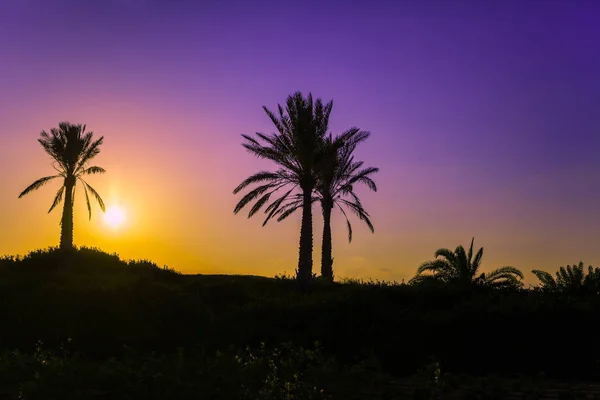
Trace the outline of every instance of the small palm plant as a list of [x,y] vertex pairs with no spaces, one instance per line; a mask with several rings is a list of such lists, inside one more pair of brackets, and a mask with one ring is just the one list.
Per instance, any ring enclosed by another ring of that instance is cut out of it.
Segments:
[[479,269],[481,265],[483,253],[483,247],[473,256],[473,249],[474,239],[473,237],[468,253],[461,244],[453,251],[446,248],[438,249],[435,253],[435,260],[425,262],[418,269],[416,274],[409,283],[413,284],[417,284],[429,281],[433,281],[448,284],[454,284],[466,286],[472,284],[493,288],[518,288],[522,286],[523,273],[516,268],[509,266],[502,267],[487,273],[479,273]]
[[568,265],[565,267],[560,267],[556,274],[556,278],[546,271],[534,270],[532,272],[540,281],[542,290],[556,292],[560,292],[573,294],[584,293],[598,293],[600,290],[600,267],[596,267],[588,266],[587,273],[585,273],[583,261],[576,265]]
[[52,181],[58,178],[62,179],[62,185],[56,194],[48,213],[58,206],[64,198],[63,211],[61,221],[61,228],[60,249],[73,249],[73,209],[75,188],[78,181],[83,185],[89,216],[91,220],[91,206],[89,196],[90,192],[104,212],[106,206],[97,191],[86,182],[83,177],[89,175],[105,173],[103,168],[96,166],[89,166],[89,162],[100,153],[100,147],[103,142],[103,136],[94,141],[93,132],[85,132],[86,126],[80,124],[76,125],[61,121],[58,128],[52,128],[49,133],[42,131],[38,140],[44,149],[53,159],[53,168],[57,171],[56,175],[48,176],[38,179],[24,190],[19,196],[20,198]]

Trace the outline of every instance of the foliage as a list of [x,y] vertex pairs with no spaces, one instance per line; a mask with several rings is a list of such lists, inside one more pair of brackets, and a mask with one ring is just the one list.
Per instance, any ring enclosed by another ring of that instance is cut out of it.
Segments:
[[167,266],[161,267],[147,260],[121,260],[117,254],[108,254],[96,248],[83,247],[79,248],[75,247],[70,251],[64,251],[57,247],[51,247],[44,250],[35,250],[23,256],[0,257],[0,284],[12,285],[30,285],[36,282],[50,283],[54,286],[69,287],[76,285],[97,287],[101,287],[106,289],[126,285],[145,280],[160,280],[164,282],[175,282],[182,276],[179,272]]
[[431,281],[438,282],[445,284],[452,284],[466,286],[474,284],[493,288],[514,289],[521,287],[523,276],[522,272],[515,268],[507,266],[499,268],[488,273],[484,273],[478,274],[482,259],[483,253],[483,247],[474,255],[473,250],[474,238],[473,238],[467,254],[463,246],[459,245],[454,252],[445,248],[438,249],[435,253],[435,260],[426,262],[419,267],[416,276],[409,282],[413,284],[425,284]]
[[[321,380],[325,393],[333,393],[328,381],[337,389],[351,386],[355,392],[368,383],[357,377],[335,378],[338,370],[357,368],[397,379],[410,376],[434,360],[440,364],[444,374],[533,374],[544,370],[550,377],[600,379],[600,349],[590,345],[582,351],[573,351],[572,347],[556,345],[564,340],[564,327],[576,326],[582,332],[593,332],[600,321],[600,299],[597,295],[581,293],[576,296],[559,293],[508,289],[501,291],[473,284],[468,291],[459,286],[442,284],[438,287],[376,282],[316,283],[305,288],[294,280],[244,276],[181,275],[144,261],[122,261],[116,255],[83,248],[68,253],[55,249],[33,252],[23,257],[3,257],[0,264],[0,351],[33,355],[37,340],[43,341],[45,350],[62,355],[61,346],[78,355],[76,369],[95,368],[113,357],[119,365],[130,356],[126,346],[137,349],[129,364],[132,371],[149,377],[157,372],[142,372],[145,361],[151,354],[170,371],[175,365],[165,361],[182,348],[193,360],[237,349],[251,348],[254,356],[263,342],[268,344],[266,351],[283,350],[282,342],[309,350],[317,340],[320,344],[319,351],[325,359],[334,359],[339,368],[331,367],[332,377]],[[142,391],[147,379],[137,381],[132,375],[115,383],[115,387],[131,382],[137,388],[123,390]],[[77,371],[64,373],[78,383]],[[306,373],[298,380],[305,383],[310,375]],[[80,384],[89,388],[88,380]]]
[[173,354],[158,356],[151,353],[142,354],[130,349],[119,359],[113,358],[93,364],[87,363],[77,356],[66,352],[56,355],[44,348],[40,341],[31,355],[13,351],[0,355],[0,374],[3,384],[0,394],[13,398],[32,399],[69,397],[83,399],[95,396],[118,399],[177,398],[192,398],[200,393],[209,398],[220,399],[327,399],[321,384],[327,382],[324,378],[336,372],[334,363],[323,356],[318,348],[306,349],[285,344],[279,348],[267,349],[264,345],[256,349],[247,348],[243,351],[218,352],[214,355],[186,354],[182,349]]
[[[380,170],[374,167],[363,168],[364,161],[355,161],[354,154],[356,147],[370,136],[370,132],[360,131],[356,128],[352,128],[336,138],[328,135],[323,144],[323,159],[319,166],[318,180],[316,192],[323,206],[332,208],[337,206],[344,216],[346,220],[348,231],[348,241],[352,242],[352,227],[343,208],[349,209],[373,231],[374,229],[369,217],[355,191],[357,185],[361,184],[373,191],[377,192],[377,187],[371,176]],[[336,146],[336,142],[341,140],[342,144]],[[329,200],[332,204],[326,204]]]
[[553,382],[542,375],[511,377],[492,375],[483,377],[447,373],[438,360],[430,361],[408,378],[396,379],[380,371],[380,366],[368,358],[349,366],[343,366],[323,354],[319,345],[304,347],[285,344],[275,347],[268,347],[263,344],[253,348],[231,349],[210,354],[203,352],[191,352],[181,349],[166,355],[143,353],[127,347],[124,356],[89,362],[64,347],[54,353],[41,342],[37,342],[32,352],[8,351],[0,352],[0,396],[4,399],[24,399],[31,400],[53,398],[86,399],[93,398],[128,399],[197,399],[199,394],[210,399],[313,400],[380,400],[394,398],[404,398],[428,400],[441,398],[474,398],[503,399],[520,394],[527,398],[544,398],[558,394],[560,398],[583,399],[595,388],[580,384]]
[[572,294],[585,293],[592,293],[596,294],[600,293],[600,267],[595,267],[589,266],[585,274],[583,261],[576,265],[568,265],[565,267],[560,267],[556,274],[556,278],[546,271],[536,270],[531,271],[540,281],[542,290],[568,293]]

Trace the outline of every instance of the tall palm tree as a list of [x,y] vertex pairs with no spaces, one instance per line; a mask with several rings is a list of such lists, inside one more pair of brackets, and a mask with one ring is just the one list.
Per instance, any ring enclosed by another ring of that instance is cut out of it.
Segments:
[[26,188],[19,196],[20,198],[57,178],[62,178],[62,185],[56,195],[48,213],[58,206],[64,197],[63,211],[61,221],[61,228],[60,249],[69,249],[73,247],[73,209],[75,188],[78,180],[83,185],[89,216],[91,220],[91,209],[89,193],[95,198],[101,209],[105,212],[105,205],[99,194],[83,178],[84,176],[105,173],[103,168],[96,166],[89,166],[89,162],[100,153],[100,147],[103,142],[103,136],[94,141],[93,132],[85,132],[85,125],[60,122],[58,128],[52,128],[49,133],[42,131],[38,140],[45,152],[53,158],[52,166],[57,171],[57,175],[47,176],[39,179]]
[[353,153],[359,143],[363,142],[369,137],[371,133],[354,128],[341,135],[343,146],[339,148],[330,134],[324,142],[324,154],[319,170],[319,178],[316,190],[322,207],[323,225],[321,269],[321,276],[333,281],[333,269],[331,223],[331,213],[334,207],[338,207],[345,219],[348,231],[348,241],[352,242],[352,227],[344,208],[348,209],[367,225],[373,233],[374,229],[368,214],[354,190],[357,184],[363,184],[373,191],[377,192],[377,186],[370,176],[378,172],[378,168],[372,167],[362,168],[364,161],[354,161]]
[[[369,176],[379,171],[377,167],[362,168],[364,162],[354,160],[353,153],[357,146],[370,136],[369,132],[361,131],[357,128],[352,128],[338,136],[327,135],[321,144],[319,151],[319,162],[317,166],[317,181],[313,202],[320,201],[324,223],[322,241],[321,275],[329,280],[333,280],[333,269],[331,225],[331,215],[333,208],[337,206],[346,220],[349,243],[352,239],[352,226],[344,208],[348,209],[367,225],[373,233],[374,228],[369,215],[364,208],[360,200],[354,191],[356,184],[363,184],[373,191],[378,190],[375,183]],[[290,201],[277,209],[274,214],[278,216],[278,221],[285,219],[301,207],[301,202],[292,197]]]
[[278,116],[265,106],[263,108],[277,129],[276,133],[270,135],[256,133],[257,139],[247,135],[242,135],[245,140],[243,146],[251,153],[259,157],[275,162],[279,167],[275,172],[261,171],[249,177],[234,189],[233,193],[237,194],[250,185],[258,185],[244,195],[234,208],[236,214],[251,202],[255,202],[249,212],[248,217],[252,216],[268,203],[270,198],[281,189],[286,190],[267,207],[268,214],[262,226],[279,210],[281,205],[292,198],[303,206],[297,275],[298,281],[307,282],[312,278],[312,249],[313,244],[312,203],[312,194],[317,182],[316,169],[320,156],[318,150],[326,134],[333,102],[324,105],[319,98],[314,103],[310,92],[305,99],[300,91],[287,97],[285,112],[282,106],[278,104]]
[[532,272],[540,281],[542,290],[569,293],[573,294],[580,293],[597,293],[600,289],[600,267],[596,267],[588,266],[587,274],[585,273],[583,261],[576,265],[568,265],[565,267],[560,267],[556,274],[556,278],[546,271],[534,270]]
[[473,238],[467,255],[467,253],[461,244],[453,252],[446,248],[438,249],[435,253],[435,260],[425,262],[418,268],[417,273],[409,282],[415,284],[431,280],[449,284],[467,285],[474,284],[496,288],[516,288],[522,286],[523,275],[521,271],[513,267],[507,266],[499,268],[487,274],[485,273],[478,274],[482,259],[483,253],[483,248],[480,248],[473,258],[473,250],[474,238]]

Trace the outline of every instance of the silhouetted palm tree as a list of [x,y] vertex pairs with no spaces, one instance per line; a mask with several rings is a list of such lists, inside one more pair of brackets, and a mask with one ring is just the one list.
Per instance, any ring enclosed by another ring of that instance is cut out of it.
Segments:
[[549,272],[538,270],[533,270],[532,273],[540,280],[542,289],[548,291],[553,291],[573,294],[582,293],[597,293],[600,289],[600,267],[596,267],[588,266],[587,275],[584,271],[584,265],[582,261],[577,265],[560,267],[556,274],[556,280]]
[[[245,140],[244,147],[255,156],[273,161],[281,167],[274,172],[260,171],[245,180],[232,191],[236,194],[248,186],[254,184],[259,184],[244,196],[233,209],[236,214],[249,203],[255,201],[247,216],[250,217],[260,210],[279,189],[287,190],[266,208],[267,217],[263,223],[263,227],[287,200],[292,198],[302,204],[302,215],[297,276],[298,280],[306,282],[312,278],[312,248],[313,244],[312,229],[312,194],[317,182],[316,169],[320,157],[319,149],[328,129],[328,124],[333,102],[324,105],[319,98],[313,103],[311,93],[305,99],[299,91],[287,98],[285,112],[281,105],[277,106],[280,115],[276,115],[263,105],[265,111],[277,129],[276,133],[270,135],[256,133],[257,139],[247,135],[242,135]],[[297,189],[301,190],[299,194],[292,194]]]
[[349,243],[352,239],[352,227],[344,208],[348,209],[367,225],[371,232],[375,231],[373,225],[359,198],[354,191],[357,184],[363,184],[373,191],[377,191],[377,186],[370,176],[378,172],[378,168],[370,167],[362,168],[364,161],[354,161],[353,153],[357,145],[369,137],[370,133],[354,128],[342,135],[344,144],[341,148],[336,147],[334,139],[330,136],[325,140],[323,160],[319,169],[319,178],[316,191],[321,202],[324,225],[323,226],[321,272],[323,277],[333,281],[332,237],[331,232],[331,211],[336,205],[346,220]]
[[[344,208],[348,209],[366,224],[373,233],[374,228],[366,211],[354,190],[356,184],[363,184],[373,191],[378,190],[375,183],[369,176],[379,171],[377,167],[362,168],[364,162],[354,160],[353,153],[358,144],[369,138],[370,133],[355,128],[351,129],[336,137],[330,135],[325,138],[319,149],[320,154],[317,169],[317,182],[312,202],[320,200],[324,222],[322,242],[321,275],[329,280],[333,280],[333,269],[331,225],[331,213],[333,208],[337,206],[346,220],[349,243],[352,239],[352,227]],[[285,219],[300,207],[302,203],[293,199],[282,206],[273,214],[278,216],[278,221]]]
[[96,140],[93,139],[93,132],[85,132],[85,125],[76,125],[61,121],[58,128],[52,128],[49,135],[46,131],[41,131],[39,142],[47,153],[53,158],[52,166],[59,173],[39,179],[25,189],[19,196],[20,198],[53,180],[59,178],[63,178],[63,183],[58,191],[50,208],[49,213],[64,199],[63,212],[61,220],[61,230],[60,249],[69,249],[73,247],[73,208],[75,188],[78,180],[83,184],[89,216],[91,220],[91,208],[88,191],[95,198],[101,209],[105,212],[105,205],[98,193],[82,178],[87,175],[106,173],[103,168],[96,166],[88,166],[89,162],[100,152],[100,147],[103,141],[103,136]]
[[483,248],[480,248],[473,258],[473,248],[474,238],[473,238],[467,255],[467,253],[461,244],[453,252],[446,248],[438,249],[435,253],[436,260],[427,261],[418,268],[417,273],[410,283],[414,284],[432,280],[448,284],[468,285],[473,284],[497,288],[516,288],[522,286],[523,275],[521,271],[513,267],[507,266],[499,268],[487,274],[485,273],[478,274],[479,268],[481,264],[483,253]]

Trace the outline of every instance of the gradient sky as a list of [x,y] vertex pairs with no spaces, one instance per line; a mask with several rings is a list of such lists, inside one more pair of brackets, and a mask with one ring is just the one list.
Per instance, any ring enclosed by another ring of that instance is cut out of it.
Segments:
[[[41,130],[49,130],[63,120],[83,124],[106,140],[97,162],[109,173],[88,179],[109,205],[120,204],[128,214],[128,223],[118,231],[105,226],[97,206],[89,223],[82,193],[76,198],[75,244],[95,246],[128,258],[147,258],[189,273],[239,273],[271,276],[296,269],[300,216],[261,227],[262,219],[232,214],[238,198],[231,191],[245,176],[273,166],[244,152],[240,134],[274,131],[261,106],[274,107],[297,89],[334,102],[331,129],[337,133],[354,125],[372,132],[372,136],[356,153],[366,164],[379,167],[377,193],[358,191],[375,224],[375,235],[356,220],[353,243],[348,244],[342,216],[333,215],[335,276],[404,280],[439,247],[466,246],[473,235],[476,244],[485,248],[483,270],[511,264],[528,272],[533,269],[553,270],[579,261],[600,266],[600,1],[450,1],[357,1],[75,0],[69,1],[2,0],[0,8],[0,253],[19,254],[58,243],[60,211],[47,215],[58,182],[18,200],[17,195],[34,180],[54,172],[37,139]],[[315,207],[315,270],[319,270],[321,229],[320,210]]]

